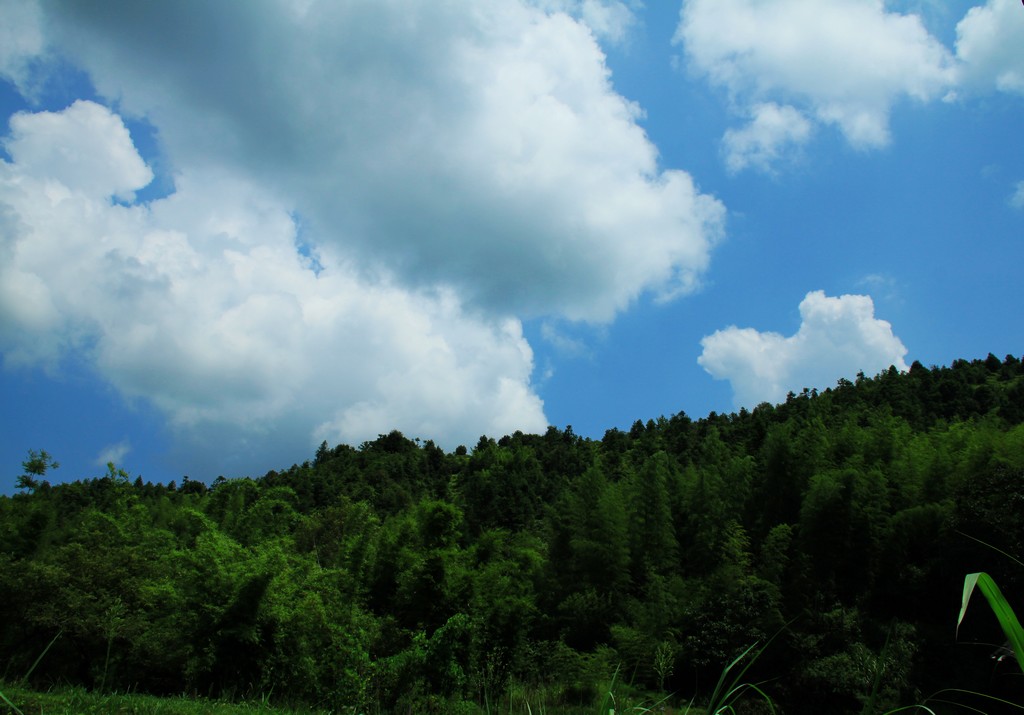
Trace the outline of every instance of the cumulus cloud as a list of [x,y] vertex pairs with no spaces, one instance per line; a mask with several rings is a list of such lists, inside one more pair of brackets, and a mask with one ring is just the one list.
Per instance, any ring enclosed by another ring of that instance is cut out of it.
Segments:
[[467,310],[451,289],[407,290],[382,275],[370,281],[330,247],[321,252],[319,270],[297,249],[295,220],[288,207],[262,189],[234,175],[209,169],[180,173],[174,194],[142,206],[111,202],[112,193],[129,194],[150,178],[119,117],[100,105],[79,101],[63,112],[17,115],[7,147],[12,161],[0,164],[0,345],[7,362],[56,363],[74,353],[128,398],[142,398],[162,410],[184,444],[208,450],[209,466],[227,454],[248,454],[250,467],[269,456],[305,452],[320,439],[356,443],[395,428],[454,444],[474,439],[482,432],[541,431],[546,425],[541,401],[531,388],[532,354],[517,319],[482,316]]
[[637,122],[642,110],[615,92],[593,27],[602,13],[619,18],[626,5],[612,2],[568,3],[580,19],[524,2],[469,0],[440,4],[366,2],[333,2],[177,5],[119,2],[98,7],[73,1],[48,4],[47,26],[55,44],[88,70],[100,92],[130,112],[147,117],[158,129],[170,162],[178,166],[220,165],[253,177],[305,217],[322,244],[341,248],[365,270],[383,270],[418,288],[446,284],[477,309],[526,317],[555,315],[573,320],[607,322],[643,294],[670,298],[698,287],[725,218],[722,204],[699,190],[687,173],[659,166],[657,151]]
[[122,121],[104,108],[92,102],[78,101],[60,113],[47,112],[14,114],[10,120],[10,136],[4,140],[5,149],[17,165],[21,176],[59,185],[70,191],[96,199],[103,199],[112,196],[127,202],[134,200],[134,189],[145,187],[153,178],[152,172],[138,154]]
[[874,374],[891,366],[901,370],[907,369],[904,359],[907,351],[887,321],[875,318],[873,302],[869,296],[859,295],[826,296],[821,290],[807,294],[799,306],[801,324],[796,334],[787,337],[777,333],[732,326],[704,338],[701,342],[703,351],[697,362],[714,377],[731,381],[736,407],[752,407],[763,402],[780,402],[789,391],[798,391],[805,387],[823,389],[834,385],[840,377],[851,379],[859,372]]
[[957,26],[956,54],[961,63],[961,82],[965,87],[978,91],[996,90],[1024,95],[1024,53],[1020,52],[1021,40],[1024,35],[1024,13],[1019,3],[1014,0],[989,0],[983,5],[971,8]]
[[773,102],[752,106],[752,119],[744,129],[728,129],[723,137],[726,165],[729,171],[735,173],[749,167],[768,172],[790,148],[806,143],[811,136],[813,125],[799,110],[789,106],[779,106]]
[[[208,455],[207,466],[247,454],[249,467],[281,459],[282,445],[304,453],[319,440],[357,442],[394,428],[454,445],[487,434],[544,430],[547,421],[531,380],[534,359],[519,322],[528,317],[602,325],[643,296],[666,301],[698,287],[724,226],[725,208],[681,170],[665,167],[638,122],[643,110],[614,91],[600,43],[628,41],[633,5],[625,0],[460,0],[437,4],[382,2],[142,3],[114,0],[101,7],[76,2],[17,0],[0,8],[0,28],[22,28],[17,44],[0,44],[0,72],[22,90],[62,63],[85,72],[107,106],[80,101],[61,111],[17,115],[5,145],[11,161],[0,164],[0,348],[5,364],[59,366],[70,357],[84,362],[129,400],[144,400],[166,414],[183,455]],[[133,199],[153,176],[133,144],[121,117],[145,119],[155,130],[169,196],[145,203]]]
[[860,148],[880,147],[889,141],[889,115],[892,105],[903,98],[925,101],[943,96],[956,81],[953,55],[927,31],[918,16],[887,11],[881,0],[780,0],[768,3],[751,0],[684,0],[675,39],[683,47],[690,69],[726,89],[740,109],[778,100],[821,123],[836,125],[851,145]]

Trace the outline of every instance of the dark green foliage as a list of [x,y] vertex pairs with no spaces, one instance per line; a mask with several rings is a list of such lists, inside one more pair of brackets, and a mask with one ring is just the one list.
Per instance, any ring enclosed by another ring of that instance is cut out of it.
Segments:
[[970,643],[999,639],[999,630],[979,617],[953,641],[952,626],[964,573],[991,572],[1012,605],[1024,599],[1024,571],[979,540],[1019,558],[1024,548],[1024,363],[993,357],[840,381],[834,389],[793,394],[783,403],[693,420],[682,413],[607,431],[599,442],[551,426],[544,435],[486,436],[452,453],[395,431],[357,447],[320,445],[311,461],[259,477],[152,485],[110,465],[104,477],[52,486],[42,478],[58,465],[46,451],[30,451],[15,496],[0,498],[0,653],[7,681],[30,674],[30,685],[72,684],[95,690],[256,699],[336,711],[437,712],[519,711],[532,697],[533,710],[592,712],[615,691],[649,705],[670,692],[669,705],[708,698],[724,668],[757,642],[768,643],[743,677],[760,681],[786,713],[850,713],[905,705],[952,685],[1019,698],[1019,684]]

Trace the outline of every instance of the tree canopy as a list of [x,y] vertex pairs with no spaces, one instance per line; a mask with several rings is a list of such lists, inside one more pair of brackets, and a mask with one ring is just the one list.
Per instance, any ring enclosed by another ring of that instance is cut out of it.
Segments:
[[45,450],[29,450],[15,496],[0,498],[0,654],[9,678],[30,672],[33,684],[72,683],[99,690],[248,698],[270,693],[284,702],[316,708],[370,707],[385,712],[471,712],[529,688],[553,710],[586,705],[616,671],[633,693],[663,694],[678,703],[708,697],[723,667],[754,643],[772,641],[753,668],[785,713],[859,713],[873,691],[880,707],[917,703],[943,687],[974,689],[1021,701],[1021,674],[971,644],[999,641],[999,627],[980,611],[967,618],[956,641],[952,631],[964,574],[983,570],[995,576],[1011,603],[1024,603],[1024,570],[1001,554],[1024,555],[1024,363],[990,356],[940,367],[890,371],[727,415],[661,417],[591,440],[552,426],[542,435],[515,433],[451,453],[393,432],[358,447],[321,445],[312,460],[260,476],[154,485],[109,465],[107,475],[50,486],[43,478],[59,464]]

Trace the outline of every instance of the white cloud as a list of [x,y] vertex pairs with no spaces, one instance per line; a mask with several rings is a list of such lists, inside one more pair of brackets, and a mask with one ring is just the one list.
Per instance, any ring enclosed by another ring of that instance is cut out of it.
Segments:
[[[515,318],[482,316],[468,311],[450,289],[407,290],[382,276],[372,279],[360,274],[333,248],[321,252],[319,274],[297,249],[295,220],[279,200],[235,175],[208,169],[179,174],[176,193],[146,205],[125,206],[109,201],[110,192],[130,193],[148,178],[119,118],[100,106],[81,101],[63,112],[19,115],[9,145],[13,161],[0,164],[0,349],[8,362],[50,362],[75,353],[127,397],[144,399],[166,413],[191,464],[202,458],[206,467],[245,455],[238,469],[266,466],[266,459],[307,452],[318,440],[358,442],[396,428],[450,445],[475,439],[482,432],[541,431],[547,426],[540,400],[531,388],[532,353]],[[99,184],[82,183],[91,162]],[[61,157],[77,157],[71,170]]]
[[108,446],[101,451],[94,462],[96,466],[104,467],[111,462],[116,466],[121,466],[125,457],[131,450],[131,443],[127,440],[123,440],[119,442]]
[[519,429],[542,432],[547,421],[531,380],[533,356],[519,324],[524,317],[597,323],[609,321],[644,294],[663,301],[698,287],[725,222],[723,204],[698,190],[688,173],[660,165],[657,151],[638,124],[643,110],[614,91],[599,42],[627,42],[634,3],[617,0],[456,0],[441,4],[269,0],[264,3],[176,5],[113,0],[102,7],[72,2],[3,4],[0,27],[21,26],[36,33],[0,57],[0,70],[24,91],[62,64],[87,72],[98,93],[123,116],[143,118],[152,126],[175,190],[164,199],[133,205],[132,194],[152,178],[117,114],[85,101],[59,112],[19,115],[6,142],[11,162],[0,165],[0,348],[6,365],[43,364],[55,370],[70,356],[84,360],[127,398],[145,400],[167,415],[182,454],[236,473],[324,439],[357,442],[393,428],[452,444]]
[[564,12],[583,22],[594,34],[598,39],[615,44],[623,43],[627,38],[629,32],[636,22],[633,6],[637,4],[636,0],[628,3],[620,0],[529,0],[532,5],[547,12]]
[[897,280],[891,276],[884,274],[872,273],[864,276],[856,281],[856,286],[875,296],[881,296],[887,303],[903,303],[901,286]]
[[631,9],[627,4],[614,0],[581,0],[579,12],[579,16],[594,32],[600,38],[606,38],[612,42],[619,43],[625,40],[628,32],[635,23],[635,17]]
[[741,130],[728,129],[723,137],[726,165],[729,171],[735,173],[749,167],[768,172],[791,148],[806,143],[811,135],[814,126],[803,114],[793,107],[769,103],[753,105],[751,122]]
[[559,354],[565,357],[577,358],[590,355],[591,351],[584,337],[573,334],[573,326],[546,320],[541,325],[541,336],[545,342],[552,346]]
[[[607,322],[643,293],[672,297],[698,286],[725,218],[723,205],[698,190],[686,172],[659,167],[656,149],[636,122],[641,110],[615,92],[592,27],[563,13],[548,13],[527,3],[504,0],[461,0],[442,4],[308,2],[299,10],[283,1],[232,6],[208,2],[192,8],[131,2],[97,8],[86,3],[59,3],[47,18],[55,43],[88,70],[101,93],[156,125],[170,161],[178,167],[220,166],[251,177],[309,220],[320,244],[337,246],[367,270],[382,269],[414,287],[449,286],[474,307],[495,313]],[[581,19],[625,18],[622,2],[568,3]]]
[[887,12],[882,0],[783,0],[767,3],[756,0],[684,0],[675,40],[683,46],[690,68],[728,91],[739,108],[776,101],[796,108],[821,123],[837,125],[851,145],[860,148],[878,147],[889,142],[888,118],[892,105],[903,98],[925,101],[944,95],[956,79],[951,53],[926,30],[918,16]]
[[70,191],[97,199],[113,196],[124,201],[133,201],[135,189],[144,187],[152,180],[153,174],[137,153],[124,123],[104,108],[92,102],[78,101],[60,113],[45,112],[13,115],[10,120],[10,135],[3,143],[12,160],[17,164],[21,175],[45,182],[52,181]]
[[822,389],[833,386],[841,376],[851,380],[859,370],[872,375],[893,365],[902,371],[907,369],[904,359],[907,351],[887,321],[875,318],[872,298],[862,295],[847,295],[828,297],[821,291],[808,293],[800,305],[801,325],[796,334],[788,337],[772,332],[760,332],[751,328],[730,327],[703,338],[699,364],[715,378],[729,380],[733,388],[736,407],[752,407],[763,402],[780,402],[789,391],[798,391],[805,387]]
[[16,86],[23,94],[32,95],[34,91],[32,62],[43,53],[45,42],[40,24],[40,11],[34,0],[5,0],[0,25],[0,79],[6,79]]
[[1009,202],[1012,207],[1020,209],[1024,209],[1024,181],[1018,181]]
[[965,87],[983,91],[994,89],[1005,92],[1024,94],[1024,55],[1021,51],[1021,43],[1024,36],[1024,8],[1015,0],[989,0],[983,5],[971,8],[957,26],[956,54],[961,63],[961,81]]

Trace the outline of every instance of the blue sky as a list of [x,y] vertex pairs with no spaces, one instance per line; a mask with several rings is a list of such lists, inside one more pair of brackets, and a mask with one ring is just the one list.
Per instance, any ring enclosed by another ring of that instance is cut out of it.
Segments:
[[452,449],[479,437],[569,425],[587,437],[661,415],[725,412],[881,369],[1023,352],[1019,288],[1024,252],[1024,8],[1014,0],[980,2],[844,0],[690,0],[658,3],[617,0],[454,0],[447,2],[74,3],[12,0],[0,7],[0,402],[0,492],[9,493],[29,449],[46,449],[62,463],[57,480],[101,475],[107,460],[151,480],[256,475],[308,459],[320,442],[357,444],[394,428]]

